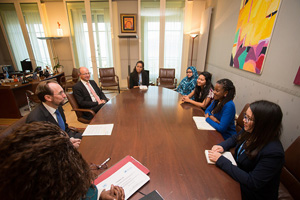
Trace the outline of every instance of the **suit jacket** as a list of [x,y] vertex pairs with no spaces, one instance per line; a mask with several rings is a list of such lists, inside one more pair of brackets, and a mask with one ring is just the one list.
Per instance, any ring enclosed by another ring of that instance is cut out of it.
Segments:
[[[29,123],[39,121],[47,121],[52,123],[58,126],[60,125],[58,123],[45,107],[41,102],[41,104],[37,106],[34,110],[31,111],[26,120],[26,123]],[[65,130],[68,134],[72,131],[69,128],[67,122],[66,124],[66,120],[63,109],[60,105],[58,108],[58,109],[62,117],[64,122],[65,122]]]
[[230,161],[223,156],[222,156],[217,160],[216,165],[226,172],[234,179],[240,183],[241,187],[242,199],[248,199],[250,200],[259,199],[263,200],[268,199],[278,199],[278,189],[279,187],[281,170],[283,166],[284,162],[284,151],[282,145],[280,141],[271,141],[264,147],[260,151],[254,159],[250,159],[245,153],[240,154],[237,160],[238,150],[241,145],[237,145],[236,141],[237,135],[235,135],[220,144],[224,149],[225,152],[236,145],[235,153],[234,157],[237,163],[237,166],[232,165]]
[[[141,72],[142,74],[142,85],[146,85],[149,86],[149,76],[145,70]],[[134,86],[138,86],[138,81],[134,79],[134,76],[133,71],[130,75],[130,85],[129,87],[130,89],[134,87]]]
[[[73,87],[73,94],[78,104],[81,108],[92,108],[98,106],[98,102],[93,102],[90,95],[88,91],[84,85],[81,81],[78,81]],[[101,90],[97,85],[95,81],[91,80],[90,79],[90,84],[93,88],[96,93],[99,97],[99,98],[104,100],[106,101],[108,100],[104,94]]]

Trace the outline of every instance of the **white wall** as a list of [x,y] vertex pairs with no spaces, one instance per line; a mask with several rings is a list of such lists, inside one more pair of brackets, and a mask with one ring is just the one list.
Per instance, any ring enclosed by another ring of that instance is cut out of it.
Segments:
[[283,134],[281,140],[286,149],[300,134],[299,124],[300,104],[300,87],[293,84],[294,79],[300,64],[300,41],[299,37],[300,27],[300,0],[282,0],[272,37],[265,60],[262,74],[258,75],[230,67],[230,58],[237,22],[241,0],[209,0],[206,6],[213,6],[213,17],[212,15],[208,52],[206,66],[206,70],[212,73],[214,84],[218,79],[225,78],[230,78],[234,83],[237,90],[237,94],[234,101],[239,114],[245,103],[263,99],[278,103],[281,107],[284,115],[283,120]]

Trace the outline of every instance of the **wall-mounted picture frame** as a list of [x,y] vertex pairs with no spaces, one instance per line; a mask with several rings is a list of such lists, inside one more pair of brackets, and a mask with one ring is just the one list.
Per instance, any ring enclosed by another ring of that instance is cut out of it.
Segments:
[[136,33],[136,14],[120,14],[121,20],[121,32],[124,33]]

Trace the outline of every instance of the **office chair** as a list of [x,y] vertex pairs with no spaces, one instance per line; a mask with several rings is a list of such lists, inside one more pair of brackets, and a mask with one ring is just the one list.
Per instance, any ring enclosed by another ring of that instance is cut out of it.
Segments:
[[61,85],[64,89],[67,92],[69,88],[71,88],[78,82],[79,78],[79,69],[75,68],[73,68],[72,73],[72,75],[68,75],[60,77],[60,81]]
[[299,157],[300,159],[300,148],[299,150],[300,142],[300,136],[298,136],[294,142],[289,146],[285,152],[285,162],[281,173],[280,182],[279,193],[278,198],[279,200],[283,199],[287,200],[288,199],[300,199],[300,167],[299,169],[300,162]]
[[29,111],[31,112],[34,107],[39,103],[40,103],[40,101],[38,97],[33,92],[29,90],[26,90],[25,93],[27,101]]
[[75,111],[77,118],[78,121],[86,124],[89,124],[91,120],[88,120],[83,117],[83,112],[88,112],[92,114],[94,116],[95,116],[95,112],[93,110],[89,109],[85,109],[79,108],[78,104],[73,94],[73,92],[69,93],[66,93],[66,95],[71,106],[72,107],[72,111]]
[[112,68],[99,68],[100,79],[101,87],[111,87],[116,86],[118,87],[118,91],[120,94],[119,78],[115,73],[113,66]]
[[157,79],[157,86],[165,87],[171,89],[175,89],[177,85],[177,79],[175,77],[175,69],[164,68],[160,68],[159,71],[159,77]]

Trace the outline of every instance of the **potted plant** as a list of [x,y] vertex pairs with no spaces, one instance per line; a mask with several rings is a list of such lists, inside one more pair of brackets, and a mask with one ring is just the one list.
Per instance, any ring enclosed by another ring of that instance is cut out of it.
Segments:
[[62,70],[63,66],[61,65],[60,65],[58,57],[55,57],[54,59],[54,63],[55,63],[57,64],[53,66],[53,71],[56,73],[60,73]]

